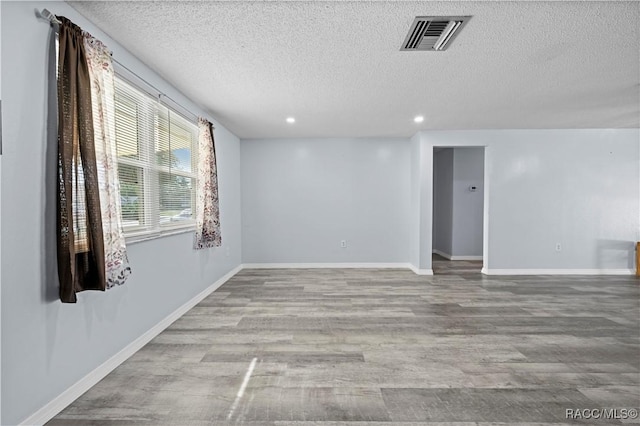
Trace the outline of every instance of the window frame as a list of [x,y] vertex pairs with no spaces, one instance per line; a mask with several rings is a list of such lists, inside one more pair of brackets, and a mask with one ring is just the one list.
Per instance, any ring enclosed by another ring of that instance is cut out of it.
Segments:
[[[134,243],[189,232],[194,232],[196,224],[195,211],[197,196],[197,163],[199,142],[197,121],[184,115],[167,103],[161,100],[161,94],[144,89],[139,78],[132,78],[121,69],[115,68],[114,83],[117,87],[119,80],[129,86],[141,95],[141,99],[134,99],[136,108],[153,108],[152,119],[145,123],[136,116],[140,154],[139,158],[117,158],[118,167],[125,165],[139,169],[142,177],[142,185],[141,192],[143,197],[142,216],[144,223],[141,225],[123,226],[123,231],[126,243]],[[155,151],[158,145],[160,128],[158,121],[162,115],[159,108],[166,108],[168,123],[174,114],[186,122],[193,137],[191,145],[191,172],[160,164],[156,160]],[[192,179],[191,202],[192,218],[183,221],[169,222],[162,223],[160,213],[160,177],[162,173]]]

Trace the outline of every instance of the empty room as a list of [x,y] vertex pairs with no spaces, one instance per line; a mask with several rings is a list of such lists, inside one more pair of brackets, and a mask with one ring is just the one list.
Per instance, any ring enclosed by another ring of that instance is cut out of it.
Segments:
[[0,1],[0,382],[0,424],[13,426],[222,425],[318,426],[359,425],[513,425],[640,424],[640,3],[636,1],[39,1]]

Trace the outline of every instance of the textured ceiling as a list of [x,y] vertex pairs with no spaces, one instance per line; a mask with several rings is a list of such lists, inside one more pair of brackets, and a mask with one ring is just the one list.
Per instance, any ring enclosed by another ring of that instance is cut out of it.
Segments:
[[[242,138],[283,137],[329,137],[410,136],[420,129],[578,128],[640,127],[640,3],[634,2],[304,2],[109,2],[87,1],[71,5]],[[416,15],[470,15],[474,16],[445,52],[400,52],[400,47]],[[422,124],[412,122],[415,115],[426,117]],[[298,120],[292,126],[284,121],[290,115]]]

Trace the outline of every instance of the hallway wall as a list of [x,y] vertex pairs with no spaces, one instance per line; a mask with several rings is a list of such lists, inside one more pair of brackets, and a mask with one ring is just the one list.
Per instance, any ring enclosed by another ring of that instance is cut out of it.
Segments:
[[454,199],[454,148],[443,148],[439,150],[434,150],[433,165],[433,207],[433,251],[442,255],[447,254],[451,255],[453,251]]
[[[457,147],[453,149],[453,173],[452,196],[453,200],[452,225],[452,245],[450,254],[456,259],[482,258],[483,249],[483,219],[484,185],[484,147]],[[475,193],[470,190],[471,186],[477,187]]]

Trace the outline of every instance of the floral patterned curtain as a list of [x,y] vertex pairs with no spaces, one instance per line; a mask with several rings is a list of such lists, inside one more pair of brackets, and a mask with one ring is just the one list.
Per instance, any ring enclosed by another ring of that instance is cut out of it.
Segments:
[[111,57],[111,53],[101,41],[84,32],[84,46],[90,76],[93,119],[94,138],[101,212],[107,289],[124,284],[131,271],[128,260],[122,224],[120,191],[117,161],[115,121],[115,95],[114,72]]
[[198,171],[196,211],[196,227],[194,249],[201,249],[211,247],[220,247],[222,242],[220,226],[217,171],[214,140],[213,137],[213,127],[211,123],[203,118],[198,118],[199,132]]

